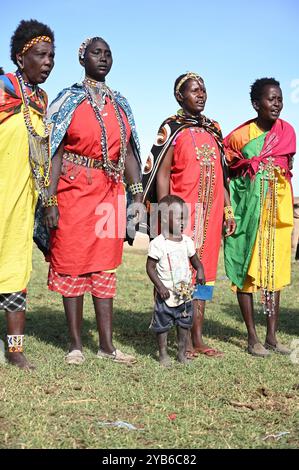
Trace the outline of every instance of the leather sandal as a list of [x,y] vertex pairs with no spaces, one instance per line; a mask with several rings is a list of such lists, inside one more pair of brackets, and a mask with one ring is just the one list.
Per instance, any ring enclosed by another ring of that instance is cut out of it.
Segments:
[[225,354],[222,352],[217,350],[217,349],[209,347],[205,347],[207,348],[195,348],[194,351],[197,354],[203,354],[209,357],[221,357]]
[[101,359],[109,359],[117,363],[129,364],[133,364],[137,362],[136,358],[134,356],[124,353],[117,349],[116,349],[111,353],[107,353],[99,349],[97,353],[97,357]]
[[291,354],[291,350],[286,346],[279,342],[276,343],[276,345],[273,345],[269,343],[265,342],[265,345],[264,345],[267,350],[271,350],[277,353],[279,353],[285,355],[289,355]]
[[197,357],[198,357],[198,354],[193,350],[194,351],[188,350],[186,350],[185,355],[185,356],[188,360],[192,360]]
[[258,342],[253,345],[249,344],[248,345],[248,353],[254,356],[259,357],[266,357],[270,355],[270,352],[260,343]]
[[65,359],[66,363],[71,365],[72,364],[78,365],[82,364],[85,360],[85,358],[81,350],[71,350],[65,357]]

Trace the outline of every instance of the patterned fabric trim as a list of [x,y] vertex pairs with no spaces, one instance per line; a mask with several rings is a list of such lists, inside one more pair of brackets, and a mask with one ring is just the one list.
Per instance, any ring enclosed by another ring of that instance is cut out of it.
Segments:
[[103,162],[102,160],[98,160],[84,156],[69,152],[65,152],[63,156],[64,159],[77,165],[83,166],[89,168],[102,169],[103,167]]
[[8,312],[12,312],[25,311],[26,309],[26,292],[20,291],[19,292],[4,294],[0,294],[0,310],[4,310]]

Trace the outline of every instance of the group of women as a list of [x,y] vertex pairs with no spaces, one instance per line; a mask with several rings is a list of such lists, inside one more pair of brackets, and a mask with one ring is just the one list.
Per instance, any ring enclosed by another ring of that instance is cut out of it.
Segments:
[[[206,281],[211,293],[215,282],[223,225],[225,229],[225,266],[238,300],[248,331],[248,353],[265,357],[271,349],[284,354],[290,351],[277,340],[280,289],[290,283],[290,261],[292,218],[291,168],[295,147],[295,134],[293,128],[279,117],[282,107],[282,93],[278,82],[273,79],[258,79],[251,88],[251,100],[257,116],[236,129],[223,140],[219,124],[202,115],[207,97],[204,80],[194,72],[182,75],[175,81],[174,94],[181,109],[162,123],[142,175],[138,139],[133,116],[127,99],[107,86],[105,79],[112,66],[112,52],[104,39],[97,37],[86,39],[79,48],[79,61],[86,71],[83,82],[64,89],[51,104],[47,114],[47,96],[38,85],[46,81],[54,65],[54,35],[49,27],[35,20],[21,22],[11,39],[11,58],[17,67],[16,73],[1,75],[0,129],[0,308],[6,311],[9,362],[23,368],[33,368],[23,353],[27,286],[32,266],[32,235],[43,250],[49,263],[48,288],[61,294],[70,334],[70,349],[65,359],[70,364],[82,364],[85,359],[82,350],[81,333],[84,293],[90,292],[93,299],[99,336],[98,358],[129,364],[136,362],[134,357],[115,348],[112,337],[113,298],[116,291],[116,269],[121,264],[123,245],[126,234],[126,203],[131,202],[144,203],[150,215],[152,205],[168,194],[179,195],[191,207],[189,231],[205,270]],[[202,337],[205,302],[204,298],[194,298],[194,320],[187,354],[190,359],[201,353],[210,356],[222,356],[221,352],[206,345]],[[267,332],[265,344],[261,343],[255,331],[252,294],[260,288],[262,293],[262,300],[267,318]],[[134,223],[140,222],[141,210],[135,209],[133,216]]]

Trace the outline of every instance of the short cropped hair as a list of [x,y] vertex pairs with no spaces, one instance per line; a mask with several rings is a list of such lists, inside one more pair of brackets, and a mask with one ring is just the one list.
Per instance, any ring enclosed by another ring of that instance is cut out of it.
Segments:
[[11,38],[10,47],[10,51],[11,59],[15,65],[17,65],[16,54],[22,51],[23,47],[32,39],[39,36],[48,36],[54,44],[54,32],[46,25],[35,20],[31,19],[32,20],[22,20],[14,32]]
[[264,87],[269,85],[273,86],[277,86],[280,87],[280,83],[276,80],[273,78],[260,78],[262,79],[257,79],[251,86],[250,94],[251,102],[258,101],[261,99],[264,89]]

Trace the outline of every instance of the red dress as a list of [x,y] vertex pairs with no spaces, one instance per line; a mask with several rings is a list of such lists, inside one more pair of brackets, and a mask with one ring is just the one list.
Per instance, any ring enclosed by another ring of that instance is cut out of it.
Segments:
[[185,231],[194,241],[195,247],[204,267],[206,282],[215,281],[221,240],[224,202],[224,196],[223,175],[220,155],[217,143],[213,136],[202,128],[193,127],[185,129],[179,133],[174,142],[174,150],[170,181],[170,194],[179,195],[189,206],[189,225]]
[[[89,168],[71,163],[63,159],[63,167],[57,191],[59,215],[58,230],[52,230],[50,248],[50,261],[51,267],[56,273],[69,275],[74,277],[88,273],[92,273],[114,269],[121,264],[126,221],[125,192],[123,182],[116,182],[101,169]],[[75,111],[64,139],[64,150],[70,152],[102,161],[101,140],[101,129],[94,112],[88,101],[84,100]],[[101,113],[106,127],[108,144],[108,153],[110,160],[117,162],[120,152],[120,129],[112,103],[109,98]],[[125,113],[121,110],[127,131],[127,141],[130,137],[130,129]]]

